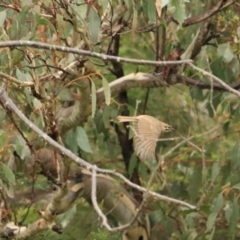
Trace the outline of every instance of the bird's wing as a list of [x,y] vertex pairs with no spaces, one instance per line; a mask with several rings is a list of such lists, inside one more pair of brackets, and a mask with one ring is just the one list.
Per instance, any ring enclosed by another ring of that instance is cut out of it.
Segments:
[[157,141],[161,132],[159,128],[159,124],[160,122],[156,119],[150,116],[142,115],[144,116],[138,116],[138,120],[134,124],[134,128],[136,132],[134,135],[134,148],[136,152],[136,154],[141,158],[139,159],[145,160],[154,157]]
[[138,155],[140,159],[144,161],[145,160],[153,158],[155,154],[155,151],[157,142],[154,140],[148,140],[141,138],[143,137],[134,136],[134,147],[137,157]]

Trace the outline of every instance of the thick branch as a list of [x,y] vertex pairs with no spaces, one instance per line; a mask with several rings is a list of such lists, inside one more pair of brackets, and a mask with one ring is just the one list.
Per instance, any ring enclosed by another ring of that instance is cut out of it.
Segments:
[[27,46],[33,48],[45,49],[55,51],[65,52],[88,56],[102,59],[106,61],[107,60],[111,61],[112,60],[119,62],[123,62],[141,65],[151,65],[155,66],[166,65],[179,65],[192,62],[192,60],[172,61],[158,61],[142,60],[120,57],[113,56],[85,50],[62,46],[53,45],[40,42],[19,40],[20,41],[10,41],[0,42],[0,48],[11,47],[19,47],[23,46],[25,47]]

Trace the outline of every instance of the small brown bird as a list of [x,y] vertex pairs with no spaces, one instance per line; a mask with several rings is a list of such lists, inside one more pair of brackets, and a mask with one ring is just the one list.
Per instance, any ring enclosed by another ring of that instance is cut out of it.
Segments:
[[168,132],[174,130],[171,126],[151,116],[147,115],[140,115],[135,117],[123,116],[118,116],[118,118],[117,118],[119,122],[133,122],[133,126],[134,136],[133,138],[134,142],[134,147],[137,157],[138,155],[141,160],[146,160],[155,156],[155,151],[157,142],[162,132]]

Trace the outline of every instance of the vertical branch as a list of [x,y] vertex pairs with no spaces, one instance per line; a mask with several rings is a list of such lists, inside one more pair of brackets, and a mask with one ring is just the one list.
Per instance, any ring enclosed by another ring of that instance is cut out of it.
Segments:
[[[126,170],[127,173],[129,168],[130,162],[130,160],[134,151],[133,148],[133,140],[129,138],[129,128],[127,127],[128,123],[124,123],[125,132],[122,132],[116,124],[115,126],[115,130],[117,134],[120,145],[123,158]],[[127,116],[129,115],[129,111],[127,106],[128,102],[128,96],[127,91],[123,91],[118,94],[119,102],[123,105],[121,115],[125,115]],[[113,61],[112,64],[114,69],[113,72],[116,77],[119,78],[124,76],[124,72],[122,66],[122,64],[116,61]],[[135,167],[131,176],[129,176],[130,180],[140,186],[141,184],[140,179],[138,173],[138,162]],[[121,36],[117,35],[114,38],[114,42],[113,55],[118,56],[120,45],[120,37]],[[134,196],[137,201],[141,201],[142,199],[142,193],[135,189],[133,191]]]

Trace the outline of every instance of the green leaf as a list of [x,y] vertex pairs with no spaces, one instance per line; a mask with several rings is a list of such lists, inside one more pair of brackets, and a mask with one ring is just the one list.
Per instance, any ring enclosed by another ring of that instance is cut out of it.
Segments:
[[109,2],[109,0],[98,0],[99,5],[103,7],[102,8],[104,11],[106,9]]
[[215,225],[215,221],[217,216],[217,213],[211,213],[208,217],[208,219],[206,225],[207,229],[206,227],[206,232],[210,231]]
[[135,154],[132,154],[132,157],[131,157],[128,169],[128,174],[131,176],[134,170],[134,169],[137,165],[137,158]]
[[237,226],[239,218],[239,209],[238,200],[235,196],[233,201],[232,208],[230,219],[229,226],[229,230],[232,236],[234,236],[236,232],[237,228]]
[[197,200],[198,194],[198,193],[202,185],[202,169],[200,167],[196,167],[194,170],[193,174],[191,175],[188,189],[190,196],[191,200],[194,201],[195,201],[196,198]]
[[102,83],[104,91],[105,99],[105,103],[108,105],[110,105],[111,99],[111,93],[109,85],[107,80],[103,77],[102,79]]
[[6,178],[9,182],[10,183],[15,183],[15,176],[11,169],[5,164],[3,163],[1,163],[2,169],[4,174]]
[[184,0],[171,0],[171,5],[175,7],[175,10],[173,14],[175,20],[177,20],[180,26],[181,26],[183,22],[186,17],[185,11],[185,7]]
[[6,16],[6,11],[2,11],[1,13],[0,11],[0,27],[2,27],[4,22],[5,22],[6,17],[7,15]]
[[218,213],[222,210],[223,204],[223,197],[221,192],[213,201],[213,205],[212,210],[213,213]]
[[96,105],[97,101],[96,96],[96,87],[94,82],[92,80],[91,85],[91,89],[92,103],[92,118],[94,118],[96,110]]
[[162,211],[161,209],[157,209],[159,210],[153,211],[149,214],[149,217],[152,223],[153,222],[155,224],[161,222],[164,216]]
[[156,13],[155,0],[147,0],[147,5],[148,15],[149,23],[156,23]]
[[240,165],[240,142],[238,141],[232,149],[231,154],[231,161],[233,165],[233,168],[239,167]]
[[73,153],[78,154],[78,145],[76,140],[77,136],[76,138],[76,134],[72,129],[70,130],[66,133],[66,134],[64,138],[64,143],[67,148],[73,152]]
[[220,171],[220,167],[218,162],[217,162],[213,164],[211,177],[211,181],[214,182],[218,175]]
[[112,110],[110,106],[105,106],[103,110],[102,116],[102,120],[103,120],[105,128],[109,128],[110,126],[110,120],[111,110]]
[[89,23],[89,27],[90,37],[92,42],[95,43],[97,42],[100,28],[100,18],[99,18],[97,10],[93,7],[91,7],[89,11],[88,18]]
[[77,127],[76,130],[76,140],[78,145],[83,151],[87,152],[92,153],[91,147],[86,133],[84,129],[81,127]]

